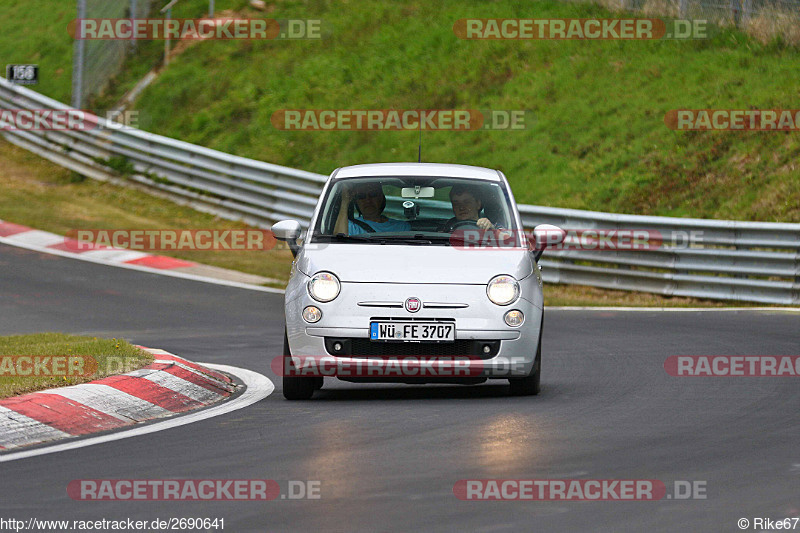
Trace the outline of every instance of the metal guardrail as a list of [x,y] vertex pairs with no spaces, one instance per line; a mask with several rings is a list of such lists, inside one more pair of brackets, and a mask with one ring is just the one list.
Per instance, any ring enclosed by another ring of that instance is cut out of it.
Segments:
[[519,205],[525,228],[544,223],[554,224],[565,229],[646,230],[661,237],[664,243],[658,247],[635,250],[553,250],[546,252],[541,262],[545,281],[587,285],[605,288],[652,292],[665,295],[800,305],[800,224],[752,222],[630,215],[544,207]]
[[[800,305],[800,224],[748,222],[626,215],[526,205],[518,206],[526,229],[545,222],[567,229],[644,230],[661,233],[665,244],[654,249],[630,250],[549,249],[542,260],[543,277],[546,282],[580,284],[606,288],[651,292],[668,295]],[[39,131],[3,130],[5,139],[68,169],[99,180],[110,180],[138,186],[183,204],[260,227],[268,227],[276,220],[292,218],[308,223],[326,176],[240,157],[112,123],[100,118],[98,128],[83,130]],[[37,109],[68,110],[69,106],[0,78],[0,109]]]

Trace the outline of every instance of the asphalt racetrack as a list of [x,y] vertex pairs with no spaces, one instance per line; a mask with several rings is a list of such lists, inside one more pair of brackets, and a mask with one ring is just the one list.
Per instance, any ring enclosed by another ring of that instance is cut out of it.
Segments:
[[[142,345],[164,349],[194,361],[231,365],[263,373],[275,383],[276,391],[263,401],[233,413],[153,434],[0,464],[0,517],[21,519],[98,520],[185,517],[225,518],[225,531],[354,530],[613,532],[740,531],[737,520],[758,517],[777,519],[800,516],[800,377],[671,377],[662,366],[670,355],[800,355],[800,314],[776,311],[646,312],[550,310],[545,313],[542,393],[535,397],[508,397],[506,380],[474,386],[355,384],[331,380],[308,402],[284,401],[279,380],[268,363],[281,352],[283,329],[282,296],[121,269],[0,245],[0,334],[53,331],[124,338]],[[232,479],[319,480],[320,499],[255,502],[73,501],[66,493],[68,482],[79,479]],[[460,501],[452,491],[458,479],[662,479],[670,492],[675,481],[688,481],[705,487],[705,499],[642,501]]]

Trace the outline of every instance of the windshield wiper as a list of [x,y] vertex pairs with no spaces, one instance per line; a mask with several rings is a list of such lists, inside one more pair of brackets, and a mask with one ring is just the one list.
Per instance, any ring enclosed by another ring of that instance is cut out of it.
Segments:
[[373,239],[367,234],[347,235],[343,233],[339,233],[334,235],[317,234],[313,236],[315,240],[319,239],[326,240],[329,242],[335,241],[342,242],[367,242]]
[[335,235],[316,235],[314,239],[326,239],[332,242],[357,242],[362,243],[367,242],[379,244],[404,244],[417,245],[444,244],[449,245],[449,235],[428,235],[421,233],[407,235],[409,234],[391,235],[366,233],[354,235],[347,235],[343,233],[339,233]]
[[407,235],[385,235],[373,236],[373,240],[377,241],[397,243],[412,244],[424,245],[427,244],[432,244],[430,238],[420,233],[419,234]]

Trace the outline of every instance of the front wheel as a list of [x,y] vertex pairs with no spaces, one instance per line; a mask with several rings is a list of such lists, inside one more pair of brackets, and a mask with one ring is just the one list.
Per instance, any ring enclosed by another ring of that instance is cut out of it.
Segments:
[[[311,377],[305,377],[283,376],[283,395],[288,400],[307,400],[311,398],[317,386],[317,378]],[[288,341],[288,336],[285,330],[283,353],[283,357],[291,357],[291,354]],[[284,369],[288,368],[285,364]]]
[[509,378],[510,388],[510,394],[513,396],[520,396],[537,395],[540,391],[541,365],[541,340],[542,334],[540,334],[536,355],[531,373],[527,376],[522,378]]

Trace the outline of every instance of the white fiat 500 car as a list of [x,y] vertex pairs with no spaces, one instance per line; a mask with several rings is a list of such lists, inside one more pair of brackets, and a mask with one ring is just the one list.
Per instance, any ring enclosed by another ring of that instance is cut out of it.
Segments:
[[536,246],[523,234],[520,216],[507,180],[501,171],[462,165],[415,163],[386,163],[337,168],[327,180],[305,235],[297,221],[284,220],[271,227],[277,239],[288,242],[295,256],[285,296],[286,323],[283,361],[296,370],[312,360],[315,372],[283,372],[283,394],[288,399],[309,399],[328,376],[354,382],[449,383],[475,384],[494,378],[509,379],[511,395],[538,394],[540,385],[543,314],[542,280],[537,262],[546,244],[558,244],[565,232],[549,224],[534,228]]

